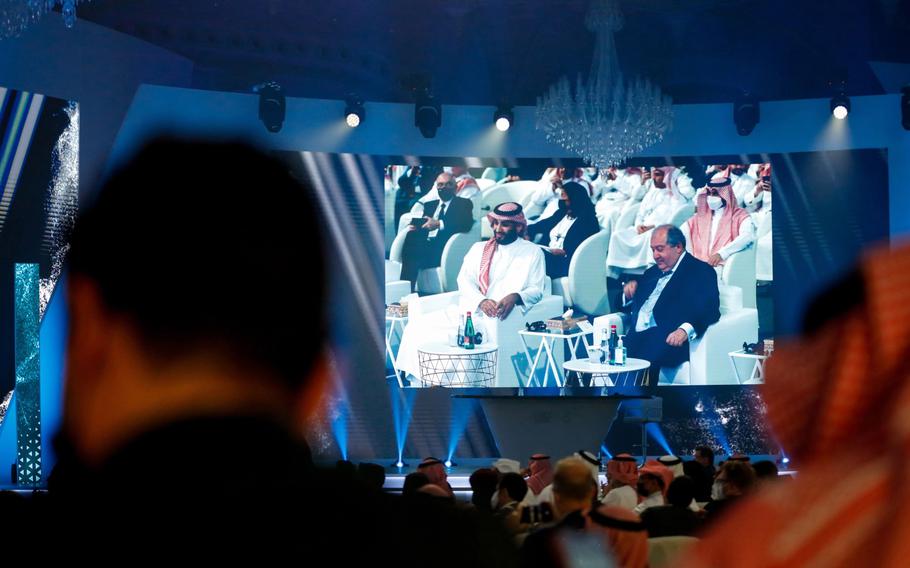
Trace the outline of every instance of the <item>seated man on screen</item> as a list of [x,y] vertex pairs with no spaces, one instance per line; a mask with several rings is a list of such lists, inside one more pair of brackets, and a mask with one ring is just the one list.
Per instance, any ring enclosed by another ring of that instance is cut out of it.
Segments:
[[439,199],[424,203],[424,216],[413,219],[404,242],[402,250],[402,260],[401,279],[410,281],[413,289],[420,269],[438,267],[446,243],[453,234],[468,232],[473,224],[472,210],[473,206],[470,200],[455,196],[456,184],[454,177],[446,172],[437,177],[435,186]]
[[649,268],[639,280],[630,282],[623,288],[624,310],[632,316],[624,341],[629,356],[649,360],[655,372],[661,367],[675,367],[688,360],[688,342],[703,334],[708,326],[719,320],[719,296],[716,273],[708,264],[685,252],[685,238],[679,229],[671,225],[662,225],[655,228],[651,236],[650,245],[656,265]]
[[424,316],[420,319],[412,318],[405,328],[396,360],[400,369],[409,374],[419,377],[418,346],[427,343],[446,343],[455,334],[463,315],[471,311],[476,328],[484,333],[485,341],[496,342],[495,325],[485,325],[485,318],[504,320],[511,316],[520,318],[520,314],[513,314],[515,307],[519,305],[519,312],[525,312],[542,299],[546,276],[544,256],[540,248],[525,239],[527,223],[519,203],[507,202],[498,206],[487,216],[493,228],[494,238],[488,241],[474,244],[465,257],[458,279],[459,304]]
[[699,194],[696,200],[696,214],[681,227],[687,243],[687,252],[714,267],[720,279],[725,261],[733,254],[745,249],[755,241],[755,228],[748,212],[738,205],[731,183],[730,178],[715,176],[707,185],[704,192]]

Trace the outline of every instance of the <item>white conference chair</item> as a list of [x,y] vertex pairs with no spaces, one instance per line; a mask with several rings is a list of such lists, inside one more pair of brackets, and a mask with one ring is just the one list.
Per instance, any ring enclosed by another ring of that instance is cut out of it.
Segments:
[[[480,240],[479,235],[479,224],[475,221],[470,231],[466,233],[456,233],[449,238],[443,249],[439,267],[421,269],[418,273],[416,287],[421,293],[430,294],[457,290],[457,276],[465,256],[472,245]],[[400,263],[402,255],[403,246],[407,231],[401,231],[396,237],[390,250],[390,260]]]
[[607,291],[606,259],[610,236],[609,230],[603,230],[589,237],[579,245],[572,258],[567,276],[553,280],[553,293],[563,297],[565,307],[573,307],[588,315],[601,315],[611,312]]

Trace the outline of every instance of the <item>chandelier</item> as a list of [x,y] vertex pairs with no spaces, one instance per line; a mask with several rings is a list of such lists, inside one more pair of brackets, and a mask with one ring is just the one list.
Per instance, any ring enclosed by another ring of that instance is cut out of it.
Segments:
[[573,94],[568,78],[563,77],[549,89],[548,93],[538,98],[536,108],[536,128],[544,132],[548,141],[553,142],[580,156],[591,165],[602,168],[621,164],[630,156],[660,141],[672,125],[673,114],[671,98],[663,95],[658,87],[645,80],[626,81],[619,66],[615,48],[614,33],[623,27],[623,18],[616,0],[593,0],[586,22],[586,27],[597,35],[595,51],[587,84],[579,77]]
[[38,21],[47,13],[53,10],[56,6],[60,6],[64,22],[67,28],[71,28],[75,25],[76,13],[76,5],[89,0],[0,0],[0,39],[18,36],[30,25]]

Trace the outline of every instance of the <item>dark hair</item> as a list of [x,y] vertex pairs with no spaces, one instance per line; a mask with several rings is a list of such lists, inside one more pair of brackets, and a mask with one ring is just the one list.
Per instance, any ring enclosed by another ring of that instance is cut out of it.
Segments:
[[671,482],[667,490],[666,499],[668,504],[678,507],[685,508],[689,507],[694,497],[695,491],[695,483],[693,479],[685,475],[676,478]]
[[744,492],[748,491],[755,483],[757,478],[754,470],[750,464],[742,461],[726,461],[721,468],[721,472],[725,475],[727,481]]
[[571,205],[572,211],[577,218],[592,218],[596,217],[595,209],[587,190],[584,186],[576,182],[568,182],[563,184],[562,188],[568,195]]
[[473,472],[469,478],[469,483],[472,490],[472,502],[478,510],[491,510],[491,498],[496,491],[499,477],[498,473],[495,469],[489,468],[482,468]]
[[696,454],[700,454],[703,458],[704,457],[708,458],[711,462],[713,464],[715,457],[714,450],[707,446],[699,446],[695,448]]
[[133,159],[104,182],[93,205],[78,218],[72,235],[69,259],[71,272],[95,282],[106,309],[126,316],[136,326],[150,355],[163,361],[203,350],[213,352],[237,364],[250,365],[269,374],[295,389],[301,386],[322,349],[326,328],[323,310],[326,287],[320,220],[310,187],[293,179],[285,165],[245,144],[159,138],[148,143]]
[[779,473],[779,470],[777,466],[774,462],[767,460],[763,460],[752,464],[752,466],[758,479],[769,479],[773,480],[777,478]]
[[373,463],[361,462],[358,466],[358,474],[361,480],[372,489],[382,490],[386,477],[385,470],[381,465]]
[[523,477],[517,473],[511,472],[503,475],[499,482],[499,490],[505,489],[510,497],[515,501],[522,501],[528,491],[527,484]]
[[403,484],[402,495],[411,495],[417,492],[418,489],[430,483],[428,476],[421,472],[412,472],[405,477]]
[[686,246],[686,240],[684,235],[678,227],[670,224],[658,225],[654,230],[655,232],[662,229],[666,231],[666,241],[667,245],[674,247],[681,245],[684,250]]

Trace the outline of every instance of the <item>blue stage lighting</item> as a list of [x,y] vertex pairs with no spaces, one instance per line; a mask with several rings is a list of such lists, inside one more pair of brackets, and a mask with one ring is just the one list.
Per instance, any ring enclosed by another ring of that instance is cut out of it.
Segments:
[[444,462],[444,466],[447,468],[451,468],[453,466],[453,462],[449,459],[448,459]]
[[790,460],[788,457],[784,457],[782,460],[782,464],[786,465],[787,464],[791,461]]

